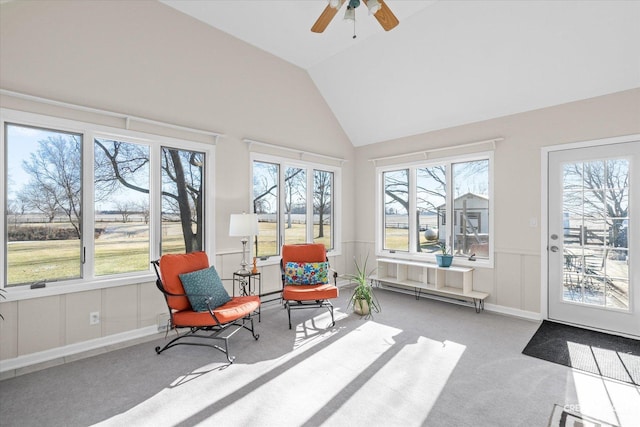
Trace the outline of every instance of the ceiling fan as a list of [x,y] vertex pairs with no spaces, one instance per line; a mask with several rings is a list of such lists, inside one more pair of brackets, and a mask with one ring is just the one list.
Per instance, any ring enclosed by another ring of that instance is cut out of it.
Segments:
[[[395,15],[391,11],[383,0],[362,0],[368,8],[370,13],[374,15],[385,31],[389,31],[397,26],[399,22]],[[329,0],[329,3],[319,17],[310,30],[316,33],[322,33],[327,27],[338,11],[347,0]],[[360,4],[360,0],[349,0],[346,13],[344,18],[355,20],[355,10]]]

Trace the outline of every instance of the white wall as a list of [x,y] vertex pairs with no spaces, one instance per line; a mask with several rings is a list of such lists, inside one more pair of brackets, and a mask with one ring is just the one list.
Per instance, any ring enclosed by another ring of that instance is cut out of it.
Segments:
[[[17,1],[0,4],[0,89],[221,133],[216,150],[216,259],[223,277],[228,277],[240,263],[240,240],[228,236],[229,214],[250,210],[249,153],[245,138],[346,159],[343,177],[343,253],[350,253],[353,239],[353,148],[330,110],[305,71],[155,1],[58,1]],[[0,303],[0,310],[6,320],[0,322],[0,360],[9,360],[97,339],[155,326],[157,314],[166,310],[161,295],[151,282],[93,291]],[[2,96],[0,106],[104,124],[112,121],[95,115]],[[279,284],[278,266],[263,267],[264,285],[277,288]],[[88,312],[101,310],[103,322],[97,327],[88,325]],[[338,268],[344,268],[343,256],[333,260]],[[205,142],[211,142],[211,138],[187,135]],[[185,137],[183,132],[173,132],[172,136]]]
[[[541,147],[632,134],[640,133],[640,88],[614,94],[471,124],[442,130],[358,148],[356,179],[358,186],[356,205],[361,212],[372,212],[375,208],[375,165],[367,160],[433,148],[503,137],[503,141],[497,142],[494,157],[494,225],[495,265],[493,269],[476,269],[474,273],[474,288],[491,294],[486,303],[492,308],[524,315],[539,313],[541,289],[540,258],[541,235],[540,231],[541,213]],[[374,215],[358,216],[356,227],[359,250],[374,253]],[[530,226],[531,219],[536,220],[537,226]]]

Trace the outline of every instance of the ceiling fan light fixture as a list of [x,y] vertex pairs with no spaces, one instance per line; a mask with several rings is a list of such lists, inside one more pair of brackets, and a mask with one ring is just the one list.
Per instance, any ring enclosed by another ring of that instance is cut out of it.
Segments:
[[382,7],[378,0],[369,0],[367,4],[367,5],[369,12],[370,15],[373,15],[378,12],[381,8]]
[[328,0],[329,6],[335,9],[339,9],[341,5],[341,1],[339,0]]
[[345,13],[344,18],[344,20],[348,20],[356,22],[355,21],[355,9],[348,6]]

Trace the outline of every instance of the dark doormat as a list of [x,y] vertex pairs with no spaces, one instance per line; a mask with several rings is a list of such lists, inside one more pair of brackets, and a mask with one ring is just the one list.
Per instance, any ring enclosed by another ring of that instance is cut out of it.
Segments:
[[523,354],[617,380],[640,386],[640,341],[634,339],[612,335],[571,326],[545,320],[538,329],[524,349]]

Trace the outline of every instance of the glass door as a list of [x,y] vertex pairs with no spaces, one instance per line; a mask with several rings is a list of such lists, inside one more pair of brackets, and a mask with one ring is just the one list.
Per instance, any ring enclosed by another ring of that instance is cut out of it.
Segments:
[[640,336],[640,289],[638,267],[640,209],[640,141],[549,152],[549,159],[548,217],[549,225],[548,248],[548,314],[550,319],[623,334]]

